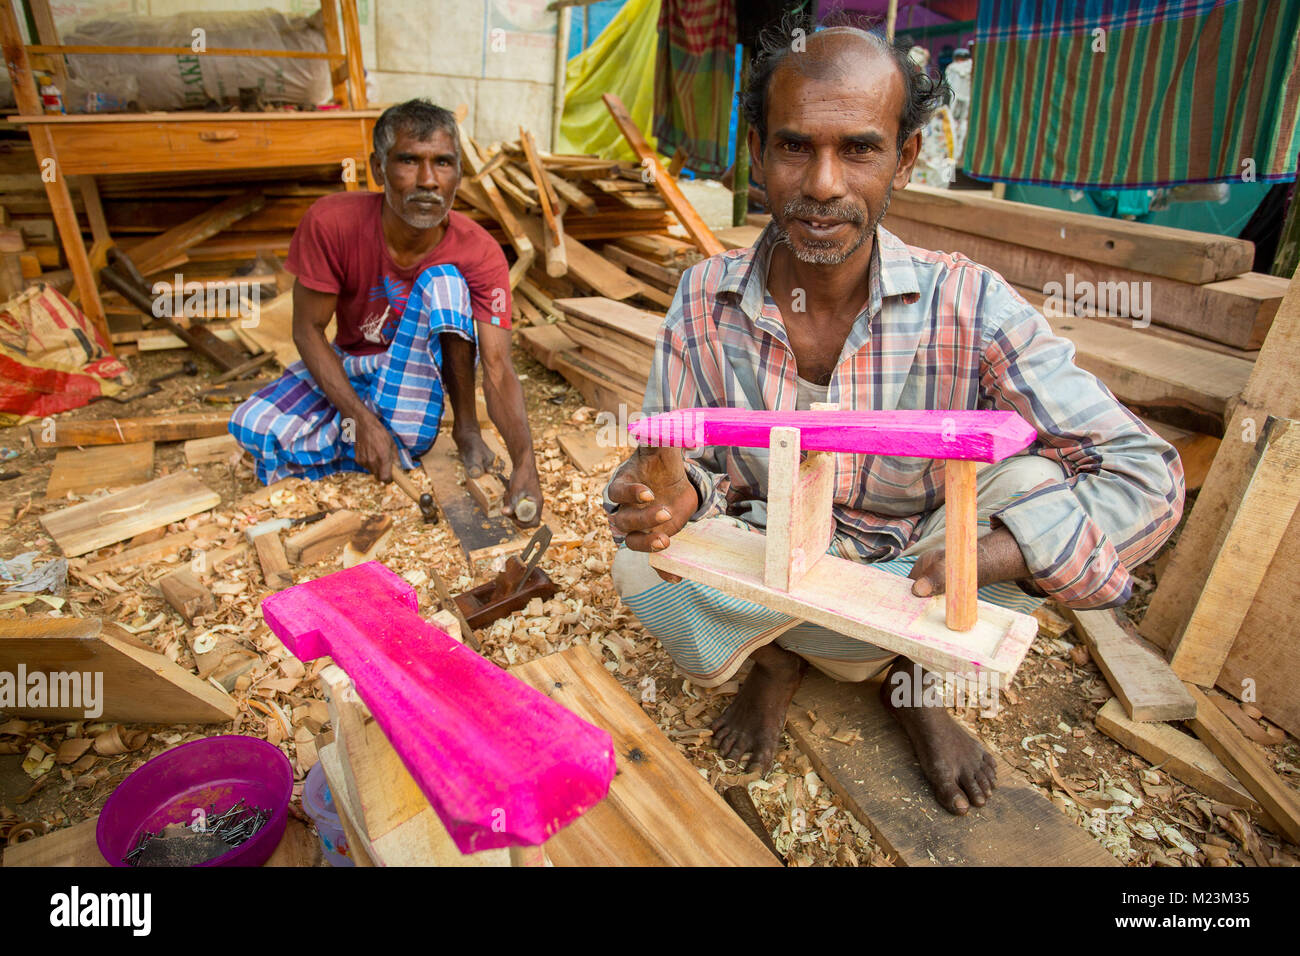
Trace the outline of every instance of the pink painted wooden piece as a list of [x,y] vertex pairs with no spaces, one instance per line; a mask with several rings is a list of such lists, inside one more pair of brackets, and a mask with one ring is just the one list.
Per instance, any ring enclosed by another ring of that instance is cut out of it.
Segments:
[[628,433],[640,443],[655,446],[701,447],[705,445],[768,448],[771,428],[784,426],[799,428],[801,450],[997,462],[1026,448],[1036,437],[1035,429],[1015,412],[991,410],[961,411],[864,411],[842,410],[808,411],[773,411],[724,408],[689,408],[647,417],[629,425]]
[[416,594],[409,584],[378,562],[367,562],[279,592],[263,600],[262,611],[271,630],[304,662],[328,654],[346,672],[462,853],[541,843],[604,798],[615,772],[615,754],[609,733],[586,722],[419,617]]

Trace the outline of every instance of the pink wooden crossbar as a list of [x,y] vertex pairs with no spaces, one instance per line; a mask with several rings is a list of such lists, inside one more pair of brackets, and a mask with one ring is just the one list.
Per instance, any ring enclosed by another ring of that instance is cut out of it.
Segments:
[[872,454],[986,462],[997,462],[1026,448],[1036,437],[1035,429],[1015,412],[994,410],[980,411],[849,411],[769,411],[726,408],[687,408],[648,417],[629,425],[628,432],[639,444],[682,447],[723,446],[769,448],[771,430],[777,426],[799,428],[801,450]]
[[378,562],[368,562],[276,593],[263,600],[262,612],[272,631],[303,661],[329,654],[349,677],[463,854],[505,846],[539,845],[605,797],[615,771],[613,744],[608,732],[593,726],[420,618],[416,594],[409,584]]

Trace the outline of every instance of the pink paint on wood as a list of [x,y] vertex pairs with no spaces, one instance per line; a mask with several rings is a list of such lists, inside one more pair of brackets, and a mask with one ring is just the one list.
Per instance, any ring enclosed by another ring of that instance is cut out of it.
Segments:
[[264,599],[261,610],[272,631],[304,662],[328,654],[345,671],[462,852],[542,843],[605,797],[616,768],[610,734],[586,722],[420,618],[415,591],[379,562],[367,562],[279,592]]
[[864,411],[842,410],[810,411],[773,411],[724,408],[689,408],[647,417],[629,425],[628,432],[638,443],[656,446],[700,447],[704,445],[767,448],[772,427],[799,427],[801,450],[996,462],[1018,453],[1036,439],[1035,429],[1015,412],[992,410],[958,411]]

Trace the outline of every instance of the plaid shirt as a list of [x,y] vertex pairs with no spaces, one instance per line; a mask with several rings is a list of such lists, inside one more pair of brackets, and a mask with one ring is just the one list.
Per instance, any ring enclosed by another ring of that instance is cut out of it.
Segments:
[[[1053,335],[1043,317],[993,271],[956,254],[912,248],[880,227],[871,258],[869,304],[857,317],[832,375],[828,400],[848,409],[1010,409],[1036,428],[1039,438],[1025,451],[1060,463],[1064,479],[1031,489],[992,516],[1014,535],[1036,585],[1059,602],[1078,607],[1106,607],[1125,603],[1132,588],[1128,570],[1153,555],[1177,525],[1184,501],[1183,472],[1176,450],[1144,426],[1092,375],[1073,365],[1074,345]],[[775,232],[770,225],[754,247],[711,257],[685,272],[659,335],[643,408],[648,415],[687,406],[793,410],[796,406],[796,364],[779,310],[765,286]],[[835,486],[836,550],[869,562],[894,558],[917,538],[920,521],[944,502],[944,462],[919,458],[838,454]],[[728,497],[767,499],[767,450],[710,446],[687,464],[703,503],[695,519],[725,511]]]

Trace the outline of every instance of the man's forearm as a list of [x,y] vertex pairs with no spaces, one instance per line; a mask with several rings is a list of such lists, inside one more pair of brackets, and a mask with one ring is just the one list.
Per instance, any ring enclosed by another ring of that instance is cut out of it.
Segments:
[[505,441],[514,469],[527,468],[535,469],[534,451],[527,416],[522,386],[512,367],[500,369],[485,368],[484,381],[484,391],[488,414]]

